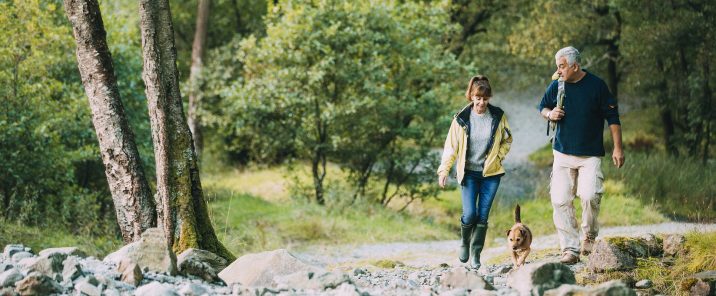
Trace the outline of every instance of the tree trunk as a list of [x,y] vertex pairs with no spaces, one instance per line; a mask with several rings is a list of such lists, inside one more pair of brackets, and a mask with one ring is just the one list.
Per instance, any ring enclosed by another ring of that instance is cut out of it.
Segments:
[[77,47],[78,66],[89,102],[92,113],[92,120],[99,143],[102,158],[120,229],[125,242],[137,241],[143,231],[156,225],[156,210],[131,129],[128,124],[120,97],[111,57],[106,41],[106,35],[97,0],[64,0],[65,10],[72,25]]
[[196,27],[192,49],[192,62],[190,70],[189,85],[188,124],[192,134],[196,151],[197,158],[200,162],[203,149],[203,137],[201,127],[201,119],[198,111],[201,103],[201,95],[199,82],[201,73],[203,66],[203,60],[205,48],[207,32],[207,26],[210,8],[210,0],[199,0]]
[[235,257],[226,249],[218,239],[211,223],[203,196],[191,134],[183,112],[181,95],[179,91],[178,74],[176,63],[176,50],[173,35],[173,28],[168,0],[140,0],[140,13],[144,68],[143,73],[150,116],[156,163],[157,187],[157,200],[159,211],[159,224],[164,230],[171,248],[174,252],[178,253],[189,248],[196,248],[209,251],[232,261]]
[[[704,80],[705,78],[704,87],[704,92],[703,96],[706,113],[706,118],[704,119],[705,125],[705,140],[702,157],[702,163],[705,164],[707,163],[709,156],[710,143],[711,135],[711,124],[713,120],[714,113],[712,109],[712,93],[709,81],[711,78],[710,73],[710,69],[709,64],[710,60],[707,59],[702,65],[703,66]],[[705,56],[709,56],[708,54]]]

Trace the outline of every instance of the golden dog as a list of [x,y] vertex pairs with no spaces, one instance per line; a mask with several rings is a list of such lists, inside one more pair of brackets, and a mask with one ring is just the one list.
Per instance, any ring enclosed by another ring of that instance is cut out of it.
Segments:
[[515,224],[506,232],[508,237],[508,247],[510,247],[512,260],[515,268],[524,265],[526,259],[530,252],[530,247],[532,240],[532,234],[529,228],[525,225],[521,223],[520,207],[518,204],[515,209]]

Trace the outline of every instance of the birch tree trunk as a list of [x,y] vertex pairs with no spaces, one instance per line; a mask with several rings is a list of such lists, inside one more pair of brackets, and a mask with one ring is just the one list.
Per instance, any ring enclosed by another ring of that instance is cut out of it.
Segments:
[[173,34],[173,28],[168,0],[140,0],[141,31],[144,63],[143,75],[148,103],[156,163],[157,186],[158,222],[164,230],[171,248],[177,253],[189,248],[196,248],[206,250],[230,260],[234,259],[233,255],[220,243],[211,224],[203,196],[192,138],[183,110],[178,80],[178,73],[176,65],[176,51]]
[[207,32],[207,26],[210,8],[210,0],[199,0],[196,27],[192,49],[192,62],[190,70],[189,85],[188,123],[194,140],[194,146],[196,150],[197,158],[200,162],[203,149],[203,136],[201,128],[201,119],[198,111],[200,107],[201,100],[199,80],[203,66],[203,60],[205,48]]
[[76,51],[78,66],[91,109],[93,123],[98,140],[102,158],[119,225],[123,239],[126,243],[138,240],[143,231],[156,225],[156,210],[146,178],[138,151],[121,102],[111,56],[106,41],[106,34],[97,0],[64,0],[65,11],[72,25],[77,47]]

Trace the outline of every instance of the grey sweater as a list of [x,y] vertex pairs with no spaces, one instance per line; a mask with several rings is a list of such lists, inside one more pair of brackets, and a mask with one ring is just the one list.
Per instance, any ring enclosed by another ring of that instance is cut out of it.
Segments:
[[468,138],[468,142],[466,166],[464,169],[474,171],[482,171],[484,163],[486,159],[488,146],[491,135],[491,127],[492,117],[488,108],[484,114],[478,114],[473,110],[470,111],[470,126]]

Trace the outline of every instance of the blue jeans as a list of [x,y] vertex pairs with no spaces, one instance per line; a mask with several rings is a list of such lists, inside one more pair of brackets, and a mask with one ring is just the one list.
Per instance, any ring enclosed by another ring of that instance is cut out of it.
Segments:
[[480,172],[466,170],[463,182],[461,189],[463,214],[461,220],[463,224],[475,224],[473,223],[487,224],[489,213],[500,182],[501,176],[482,177],[482,172]]

